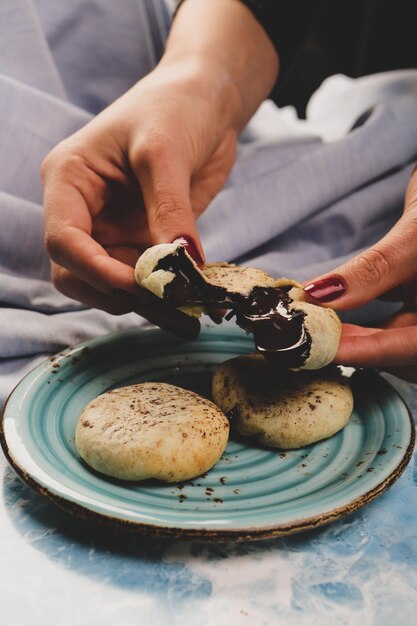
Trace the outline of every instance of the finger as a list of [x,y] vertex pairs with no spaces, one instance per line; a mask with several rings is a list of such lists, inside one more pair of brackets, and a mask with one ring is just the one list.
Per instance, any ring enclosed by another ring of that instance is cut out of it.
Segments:
[[145,249],[152,244],[149,236],[147,220],[145,212],[140,208],[127,205],[121,205],[118,203],[113,206],[104,208],[100,215],[94,219],[92,237],[107,249],[111,245],[117,241],[121,245]]
[[400,312],[391,317],[383,326],[386,329],[400,328],[409,327],[413,326],[417,328],[417,312],[405,311],[404,312]]
[[384,330],[377,330],[373,333],[358,335],[342,336],[337,354],[334,361],[339,364],[360,367],[392,367],[413,365],[417,364],[417,336],[416,327],[407,327]]
[[139,293],[139,288],[134,279],[132,268],[116,259],[112,258],[104,248],[91,237],[92,223],[90,209],[81,191],[69,183],[58,179],[46,184],[44,197],[45,207],[45,242],[47,251],[52,260],[58,265],[63,267],[98,291],[112,295],[114,288],[126,291],[134,295]]
[[352,324],[342,324],[342,337],[357,336],[363,336],[375,333],[381,331],[381,329],[372,327],[364,327]]
[[[386,366],[382,368],[385,371],[410,382],[417,382],[417,363],[415,366],[409,365],[397,367],[392,367]],[[359,337],[372,334],[376,332],[381,332],[382,329],[366,328],[349,324],[344,324],[342,328],[342,337]],[[338,359],[339,353],[336,356],[336,362],[339,363]]]
[[139,257],[144,251],[147,248],[133,248],[129,246],[112,245],[110,246],[106,246],[106,250],[109,255],[113,258],[129,266],[133,269],[134,268]]
[[200,328],[199,321],[186,315],[179,311],[168,306],[150,294],[152,302],[143,301],[139,298],[127,293],[120,292],[119,296],[112,296],[99,292],[64,268],[52,264],[53,281],[64,295],[90,307],[101,309],[114,315],[120,315],[131,312],[137,313],[156,325],[187,339],[192,339],[198,336]]
[[117,296],[106,294],[93,288],[87,283],[80,279],[65,268],[61,267],[54,263],[51,263],[51,275],[54,286],[64,295],[87,306],[103,310],[114,315],[121,315],[135,310],[138,305],[138,298],[126,292],[121,291]]
[[160,301],[155,305],[150,306],[142,304],[134,311],[156,325],[163,329],[171,332],[183,338],[192,340],[198,337],[200,330],[200,323],[197,318],[190,316],[168,306],[164,303]]
[[417,212],[410,211],[403,216],[386,236],[374,246],[349,261],[330,274],[318,277],[305,286],[305,290],[312,300],[324,304],[330,304],[333,308],[342,310],[361,306],[398,285],[409,280],[416,274],[417,260]]
[[172,242],[176,239],[183,238],[190,244],[189,251],[201,265],[204,261],[204,255],[190,201],[190,173],[184,165],[178,162],[178,158],[161,149],[158,155],[154,155],[150,162],[147,154],[144,158],[136,159],[135,168],[144,199],[151,239],[154,244]]
[[412,211],[417,209],[417,163],[414,167],[409,183],[407,187],[405,199],[405,212]]

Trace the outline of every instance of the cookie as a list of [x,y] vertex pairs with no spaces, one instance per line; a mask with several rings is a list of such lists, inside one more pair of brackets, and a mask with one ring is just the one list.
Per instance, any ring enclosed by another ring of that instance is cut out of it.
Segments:
[[343,428],[349,420],[353,407],[353,396],[348,382],[335,367],[323,369],[318,372],[297,372],[277,370],[259,355],[251,354],[232,359],[217,367],[214,373],[212,387],[213,400],[230,419],[232,429],[243,437],[251,437],[266,446],[285,449],[300,448],[331,436]]
[[321,307],[305,301],[305,293],[302,287],[295,286],[289,290],[288,295],[292,301],[289,305],[289,310],[303,314],[303,324],[310,341],[309,351],[303,363],[297,368],[304,370],[316,370],[324,367],[333,362],[336,355],[340,340],[342,328],[341,322],[334,309]]
[[81,458],[96,471],[120,479],[135,481],[153,478],[168,482],[188,480],[209,470],[220,458],[227,444],[229,432],[228,420],[219,408],[210,401],[192,392],[169,384],[146,382],[113,390],[99,396],[88,404],[82,412],[77,425],[75,443]]
[[237,324],[247,332],[253,334],[257,350],[268,358],[273,359],[276,366],[295,369],[318,369],[332,362],[336,354],[341,334],[341,323],[335,311],[305,301],[305,293],[300,284],[290,279],[275,279],[261,270],[225,263],[212,263],[201,270],[188,253],[185,246],[179,242],[171,244],[160,244],[146,250],[136,263],[135,278],[138,284],[188,314],[199,316],[204,312],[217,308],[231,309],[227,318],[235,316]]

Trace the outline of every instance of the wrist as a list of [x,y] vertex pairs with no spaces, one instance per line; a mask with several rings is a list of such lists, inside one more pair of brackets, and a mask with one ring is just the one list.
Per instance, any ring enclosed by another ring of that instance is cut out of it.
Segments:
[[195,101],[197,106],[198,101],[203,101],[218,125],[224,128],[234,128],[236,132],[240,132],[243,105],[241,95],[234,80],[223,64],[219,63],[214,60],[198,54],[181,54],[177,51],[173,54],[166,53],[155,70],[160,76],[165,75],[165,79],[180,87],[184,92],[188,92]]
[[232,118],[232,122],[238,131],[242,129],[261,103],[269,94],[277,78],[278,60],[275,50],[267,34],[247,7],[238,0],[186,0],[181,6],[175,19],[167,44],[167,48],[160,65],[180,63],[191,70],[191,74],[196,73],[197,89],[206,90],[213,95]]

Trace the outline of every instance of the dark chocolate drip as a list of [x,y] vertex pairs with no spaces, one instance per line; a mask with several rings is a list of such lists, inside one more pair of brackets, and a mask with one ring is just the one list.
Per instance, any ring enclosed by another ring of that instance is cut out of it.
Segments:
[[175,273],[175,278],[165,286],[164,297],[176,306],[202,306],[208,308],[220,308],[233,309],[227,317],[236,316],[236,323],[244,330],[253,334],[257,350],[278,366],[289,368],[302,366],[308,357],[311,347],[311,338],[304,324],[304,312],[290,310],[289,306],[292,301],[286,289],[270,287],[268,288],[256,287],[246,296],[228,291],[224,288],[207,283],[186,256],[184,248],[179,247],[175,253],[168,255],[159,261],[155,270],[163,269]]
[[240,408],[239,404],[236,404],[227,414],[227,418],[230,420],[228,421],[237,420],[240,418]]
[[208,284],[202,277],[186,256],[184,247],[179,247],[175,253],[166,256],[159,261],[154,271],[162,269],[174,273],[175,277],[171,282],[165,285],[164,292],[164,297],[177,306],[224,306],[227,298],[227,293],[226,289]]
[[239,296],[233,304],[236,315],[236,322],[243,329],[253,334],[257,350],[270,359],[277,365],[288,367],[297,367],[303,364],[309,355],[311,347],[311,339],[304,325],[304,312],[290,310],[289,306],[292,301],[287,292],[280,288],[267,288],[255,287],[247,297]]

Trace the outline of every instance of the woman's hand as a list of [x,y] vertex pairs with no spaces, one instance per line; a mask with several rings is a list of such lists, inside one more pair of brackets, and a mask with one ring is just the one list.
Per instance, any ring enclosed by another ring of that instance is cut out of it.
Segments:
[[403,309],[391,318],[380,328],[367,328],[348,324],[344,325],[339,349],[335,361],[340,364],[362,367],[377,367],[395,374],[410,381],[417,382],[417,167],[412,176],[406,193],[404,214],[388,234],[374,246],[337,269],[332,274],[319,277],[305,286],[306,291],[313,300],[332,307],[337,310],[351,309],[364,304],[379,296],[403,302]]
[[189,250],[199,263],[204,261],[195,220],[222,187],[234,162],[237,134],[266,96],[276,77],[277,61],[275,52],[267,36],[247,8],[235,0],[191,0],[182,6],[175,21],[164,57],[153,71],[83,128],[54,148],[45,160],[42,168],[45,196],[46,248],[52,260],[52,278],[57,288],[69,297],[116,314],[135,311],[161,326],[168,326],[180,333],[195,335],[199,324],[178,311],[166,310],[156,298],[140,289],[134,281],[132,268],[141,252],[151,244],[172,241],[181,236],[189,241]]
[[[132,268],[143,250],[154,243],[169,242],[182,235],[190,242],[192,254],[200,261],[203,255],[194,220],[222,185],[234,161],[236,132],[230,125],[209,134],[208,129],[215,126],[214,114],[216,108],[193,74],[193,69],[160,67],[148,76],[81,130],[55,148],[48,156],[42,168],[45,192],[46,247],[52,260],[52,275],[55,286],[66,295],[89,305],[117,314],[133,310],[152,318],[142,305],[154,302],[135,284]],[[175,317],[187,320],[183,315],[172,313]]]

